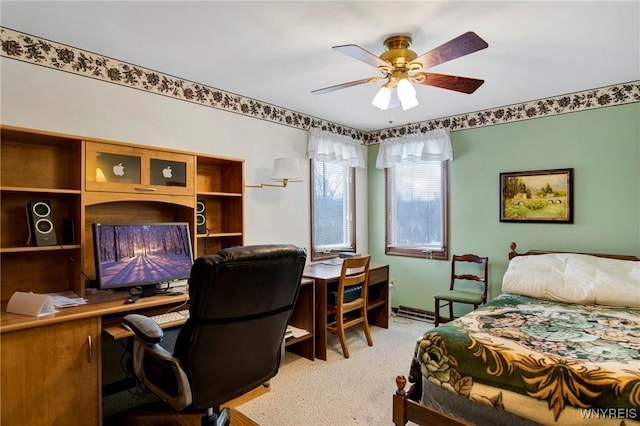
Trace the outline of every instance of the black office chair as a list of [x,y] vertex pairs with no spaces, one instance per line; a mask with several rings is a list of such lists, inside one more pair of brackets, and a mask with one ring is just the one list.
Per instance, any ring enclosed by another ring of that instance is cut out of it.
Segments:
[[288,245],[263,245],[227,248],[216,254],[197,258],[192,268],[189,286],[190,304],[190,317],[179,333],[172,353],[161,346],[162,330],[155,322],[144,316],[135,314],[125,316],[123,323],[135,332],[134,349],[134,369],[137,377],[145,386],[176,410],[181,410],[191,405],[203,413],[201,425],[225,425],[229,423],[229,409],[220,410],[221,404],[246,393],[264,384],[277,374],[281,360],[284,336],[289,318],[297,298],[306,257],[306,250]]
[[[436,328],[442,321],[440,314],[440,308],[449,306],[449,321],[454,320],[453,305],[454,302],[473,305],[475,311],[480,304],[486,303],[488,287],[488,257],[484,257],[473,254],[465,254],[463,255],[453,255],[451,263],[451,273],[449,287],[448,291],[440,292],[434,295],[435,309],[434,324]],[[465,265],[469,265],[471,271],[465,268]],[[447,302],[441,305],[441,301]]]

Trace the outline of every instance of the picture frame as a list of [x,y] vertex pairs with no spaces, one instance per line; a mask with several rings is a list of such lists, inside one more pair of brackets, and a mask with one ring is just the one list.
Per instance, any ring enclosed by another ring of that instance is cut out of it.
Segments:
[[573,168],[511,172],[500,173],[500,222],[541,223],[556,223],[573,224]]

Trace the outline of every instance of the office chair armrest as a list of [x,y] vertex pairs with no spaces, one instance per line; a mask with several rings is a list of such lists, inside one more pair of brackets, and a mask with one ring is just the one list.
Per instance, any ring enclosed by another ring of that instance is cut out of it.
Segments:
[[159,344],[149,344],[143,340],[144,333],[135,335],[133,350],[133,366],[136,378],[152,392],[175,410],[179,411],[192,404],[192,394],[190,384],[185,372],[182,368],[179,360]]
[[145,344],[152,345],[159,343],[163,337],[163,332],[160,326],[153,320],[143,315],[137,314],[128,314],[123,318],[122,323],[124,327],[134,332],[136,336],[142,340]]

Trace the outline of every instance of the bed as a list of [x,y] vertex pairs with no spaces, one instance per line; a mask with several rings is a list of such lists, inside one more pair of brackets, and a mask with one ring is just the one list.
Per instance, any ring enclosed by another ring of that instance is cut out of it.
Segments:
[[[393,396],[393,421],[397,426],[411,422],[423,425],[585,425],[640,425],[640,258],[629,256],[531,251],[518,255],[512,242],[509,266],[503,278],[502,294],[461,318],[428,330],[416,343],[408,377],[396,377],[397,390]],[[405,390],[408,380],[412,385]]]

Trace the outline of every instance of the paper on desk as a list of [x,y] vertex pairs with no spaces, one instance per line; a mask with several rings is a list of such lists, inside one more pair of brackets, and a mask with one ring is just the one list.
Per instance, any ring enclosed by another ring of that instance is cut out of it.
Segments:
[[10,299],[7,306],[7,312],[38,317],[54,313],[56,312],[53,300],[49,295],[23,292],[15,292]]
[[46,293],[53,299],[55,308],[63,308],[76,306],[86,304],[87,300],[78,296],[75,292],[71,291],[65,291],[67,292],[51,293]]

